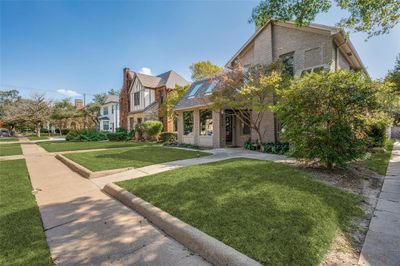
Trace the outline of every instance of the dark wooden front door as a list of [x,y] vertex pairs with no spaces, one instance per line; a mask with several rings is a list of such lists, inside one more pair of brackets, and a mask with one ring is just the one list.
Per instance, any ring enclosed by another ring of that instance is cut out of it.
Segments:
[[226,115],[225,118],[225,135],[226,145],[232,145],[233,143],[233,116],[231,115]]

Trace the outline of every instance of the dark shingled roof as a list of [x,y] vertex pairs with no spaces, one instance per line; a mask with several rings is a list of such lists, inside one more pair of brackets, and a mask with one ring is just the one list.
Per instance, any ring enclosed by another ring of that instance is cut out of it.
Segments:
[[[211,102],[209,98],[209,94],[206,94],[205,92],[209,86],[215,79],[214,77],[210,77],[212,78],[208,78],[201,80],[192,83],[188,91],[182,98],[178,104],[176,105],[174,109],[177,110],[189,109],[195,107],[205,106],[209,104]],[[192,91],[197,84],[201,84],[201,86],[198,90],[195,96],[189,96]]]

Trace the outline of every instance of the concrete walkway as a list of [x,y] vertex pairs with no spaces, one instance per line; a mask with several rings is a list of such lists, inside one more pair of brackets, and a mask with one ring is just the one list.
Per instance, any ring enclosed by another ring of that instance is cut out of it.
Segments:
[[394,146],[390,162],[373,218],[371,220],[368,232],[362,250],[359,262],[360,265],[399,266],[400,264],[400,143],[396,142]]
[[43,222],[48,244],[55,264],[64,265],[182,265],[209,265],[202,258],[188,250],[183,246],[157,229],[144,218],[115,200],[104,194],[91,182],[75,173],[38,145],[31,143],[22,143],[22,147],[32,184]]
[[168,162],[160,164],[156,164],[144,167],[132,169],[127,171],[114,174],[102,177],[90,179],[93,183],[101,189],[107,184],[122,181],[133,179],[153,174],[189,166],[214,162],[236,158],[246,158],[291,163],[296,161],[294,160],[282,155],[278,155],[256,152],[257,151],[244,150],[240,148],[219,148],[221,149],[203,150],[213,155],[204,157]]

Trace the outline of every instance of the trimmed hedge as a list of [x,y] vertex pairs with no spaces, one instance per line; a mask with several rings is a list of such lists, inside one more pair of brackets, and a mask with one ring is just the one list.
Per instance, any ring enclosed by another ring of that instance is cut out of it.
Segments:
[[145,121],[143,124],[144,132],[148,137],[157,139],[160,134],[162,131],[163,127],[163,123],[159,121],[155,120],[148,120],[150,121]]
[[67,134],[66,139],[68,141],[97,141],[108,140],[106,133],[102,132],[99,132],[93,129],[86,129],[84,130],[72,130]]
[[108,140],[113,141],[123,141],[127,140],[127,133],[125,132],[114,132],[116,133],[109,132],[111,133],[107,133],[107,136]]
[[175,142],[177,139],[177,133],[173,132],[162,132],[160,135],[160,141],[163,142]]

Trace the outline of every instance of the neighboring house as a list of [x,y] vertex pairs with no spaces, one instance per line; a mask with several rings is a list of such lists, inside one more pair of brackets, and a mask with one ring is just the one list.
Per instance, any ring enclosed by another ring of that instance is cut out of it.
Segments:
[[104,104],[101,106],[100,111],[99,119],[100,123],[99,127],[100,131],[103,131],[116,132],[116,129],[120,127],[120,122],[119,124],[120,118],[119,97],[120,96],[112,95],[108,95]]
[[[294,76],[298,76],[305,72],[311,72],[323,69],[334,71],[341,68],[348,69],[366,71],[357,53],[351,43],[342,32],[335,28],[316,24],[312,24],[307,27],[297,27],[291,22],[277,22],[271,21],[266,26],[259,28],[228,62],[225,67],[232,68],[235,64],[239,64],[245,68],[260,64],[267,65],[280,58],[285,65],[285,69],[291,72]],[[242,146],[246,140],[256,141],[257,137],[256,132],[252,130],[228,109],[213,111],[209,109],[210,102],[208,97],[216,86],[212,78],[194,82],[182,99],[175,108],[178,116],[178,142],[211,147]],[[274,142],[279,141],[280,125],[273,112],[266,112],[263,117],[262,126],[263,130],[262,135],[263,142]],[[256,115],[255,111],[250,115]]]
[[121,126],[127,130],[133,129],[136,124],[140,124],[147,120],[159,120],[163,122],[163,131],[167,131],[169,132],[176,131],[176,127],[172,118],[166,116],[160,108],[160,106],[168,96],[168,92],[175,89],[175,85],[185,86],[191,84],[173,70],[164,73],[157,76],[153,76],[134,72],[125,67],[124,72],[124,80],[120,98],[120,118]]

